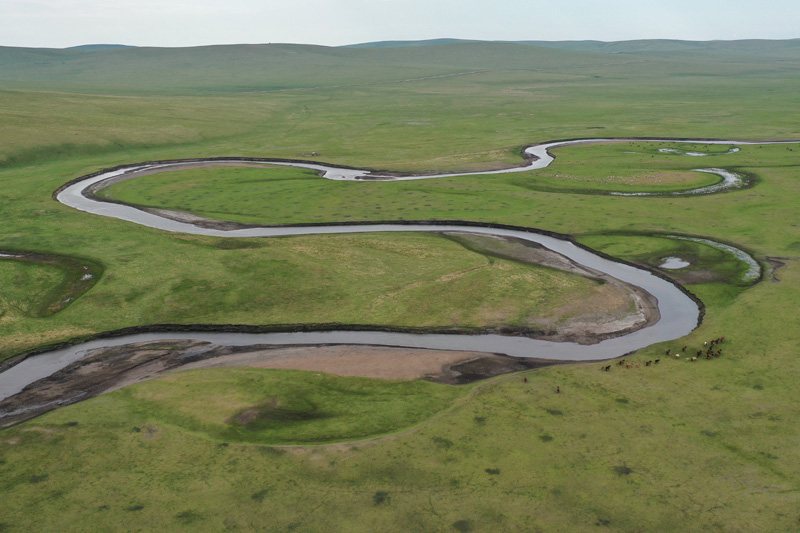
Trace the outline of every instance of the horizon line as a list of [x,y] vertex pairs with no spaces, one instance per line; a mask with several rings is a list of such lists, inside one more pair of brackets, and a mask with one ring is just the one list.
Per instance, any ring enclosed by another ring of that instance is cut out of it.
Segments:
[[590,39],[570,39],[548,40],[534,39],[502,40],[441,37],[442,38],[416,39],[391,39],[361,42],[339,45],[330,45],[296,42],[258,42],[216,43],[180,46],[139,45],[133,45],[118,43],[87,43],[62,47],[42,46],[24,46],[0,44],[0,47],[57,50],[70,50],[93,47],[121,48],[153,48],[174,49],[225,46],[252,46],[285,45],[312,46],[327,48],[345,48],[379,44],[384,43],[422,43],[442,41],[452,41],[452,43],[443,43],[437,44],[480,43],[511,44],[536,43],[586,43],[590,42],[608,44],[654,41],[666,41],[688,43],[738,42],[747,41],[764,41],[775,42],[800,40],[800,37],[784,38],[760,38],[710,39],[647,38],[612,40]]

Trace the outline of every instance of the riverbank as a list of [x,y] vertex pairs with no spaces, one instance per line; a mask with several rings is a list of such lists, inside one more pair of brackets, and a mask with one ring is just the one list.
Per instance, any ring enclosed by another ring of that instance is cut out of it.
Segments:
[[10,427],[55,409],[107,393],[132,384],[159,378],[172,372],[195,369],[246,366],[259,368],[290,369],[324,372],[340,376],[411,380],[420,379],[451,385],[467,384],[503,374],[565,363],[529,358],[523,358],[477,352],[432,350],[385,346],[339,345],[281,346],[225,346],[202,341],[173,340],[144,342],[91,350],[84,357],[49,376],[30,385],[20,393],[0,401],[0,429]]

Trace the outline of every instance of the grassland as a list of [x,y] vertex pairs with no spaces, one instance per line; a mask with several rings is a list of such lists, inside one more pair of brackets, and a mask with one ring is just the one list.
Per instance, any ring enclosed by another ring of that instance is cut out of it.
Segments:
[[4,288],[0,301],[0,321],[14,321],[27,318],[42,318],[58,313],[93,287],[104,271],[100,265],[89,260],[75,258],[9,253],[7,258],[0,254],[0,279]]
[[118,258],[106,263],[106,273],[91,292],[86,293],[61,312],[38,320],[10,319],[1,324],[4,340],[3,353],[7,357],[34,345],[65,340],[71,336],[152,324],[219,324],[288,325],[308,323],[419,327],[453,326],[476,327],[511,325],[534,326],[536,317],[549,315],[556,304],[582,299],[603,288],[599,282],[582,277],[496,257],[467,249],[454,241],[437,235],[354,236],[341,235],[232,242],[220,239],[158,234],[165,242],[111,244],[101,238],[97,247],[117,247]]
[[[414,530],[658,530],[789,531],[798,526],[798,421],[796,306],[799,290],[798,145],[743,147],[740,153],[696,158],[651,153],[624,154],[625,145],[565,148],[549,169],[512,176],[451,178],[421,183],[332,184],[300,175],[235,176],[215,205],[207,199],[221,190],[209,173],[170,183],[168,175],[150,177],[154,191],[119,190],[145,200],[267,223],[405,218],[459,219],[513,224],[566,233],[613,255],[652,264],[666,253],[693,257],[706,275],[683,279],[707,306],[703,326],[683,339],[648,348],[627,359],[643,366],[600,373],[596,365],[551,368],[498,380],[475,390],[442,391],[439,414],[412,431],[353,445],[289,448],[238,443],[223,436],[238,399],[201,402],[197,385],[216,378],[201,372],[79,403],[0,433],[0,481],[4,489],[0,530],[142,529],[403,531]],[[119,164],[156,159],[220,155],[290,157],[316,152],[326,162],[413,172],[488,169],[518,163],[521,146],[553,139],[598,136],[800,138],[797,62],[767,55],[686,57],[657,54],[597,54],[475,44],[352,55],[344,50],[273,49],[291,68],[269,70],[257,52],[249,55],[262,69],[239,68],[223,57],[191,51],[212,72],[164,51],[131,51],[139,56],[71,52],[72,66],[55,52],[52,66],[41,62],[41,52],[3,50],[0,102],[0,199],[4,212],[0,248],[90,258],[105,269],[97,285],[65,309],[46,318],[23,317],[0,324],[4,354],[117,327],[158,322],[252,323],[424,319],[467,323],[476,293],[459,294],[420,314],[425,289],[381,317],[364,310],[363,302],[392,290],[391,279],[407,286],[487,263],[489,259],[435,236],[331,236],[234,243],[227,240],[173,235],[73,211],[52,201],[51,191],[76,176]],[[714,178],[685,171],[700,165],[733,168],[754,178],[754,188],[705,197],[618,198],[585,192],[643,186],[652,173],[670,178],[658,187],[682,187]],[[736,282],[742,265],[701,245],[663,238],[671,234],[700,236],[742,247],[768,266],[770,257],[786,265],[754,286]],[[722,358],[692,362],[664,358],[657,367],[642,364],[685,345],[694,350],[725,334]],[[241,405],[268,405],[274,387],[289,392],[296,377],[265,371],[252,373],[252,381],[275,382]],[[384,383],[337,401],[347,404],[385,395],[387,411],[400,405],[404,384]],[[219,415],[214,430],[178,415],[198,402]],[[18,279],[34,290],[57,282],[54,276],[21,276],[4,266],[3,280]],[[429,405],[415,416],[390,422],[377,433],[400,431],[437,411]],[[163,56],[159,67],[173,74],[154,85],[147,82],[148,56]],[[397,79],[480,70],[478,74],[398,83]],[[351,391],[358,385],[350,379],[330,378],[330,388]],[[330,71],[359,72],[347,88]],[[236,386],[247,387],[249,377],[230,375]],[[359,266],[359,275],[339,261],[344,258]],[[311,72],[321,62],[333,68]]]
[[[95,416],[100,416],[108,422],[135,418],[157,420],[164,424],[180,427],[220,443],[281,444],[288,442],[300,444],[318,444],[341,441],[353,441],[386,433],[425,421],[468,390],[420,381],[387,382],[360,378],[344,380],[326,374],[288,370],[268,372],[253,368],[237,368],[186,372],[125,389],[114,397],[97,402]],[[215,399],[212,406],[208,401],[209,395]]]
[[[469,219],[471,214],[497,216],[528,213],[532,205],[543,203],[539,192],[583,193],[636,192],[668,193],[688,190],[716,183],[721,178],[705,173],[690,172],[699,167],[740,168],[756,160],[764,147],[770,148],[775,165],[792,159],[796,149],[800,154],[800,144],[788,146],[746,146],[743,153],[694,157],[660,153],[658,149],[705,150],[710,154],[727,152],[728,147],[659,143],[629,142],[554,149],[559,159],[545,169],[517,174],[443,178],[423,182],[336,182],[320,179],[314,171],[279,167],[261,169],[224,167],[175,171],[156,174],[121,182],[100,191],[101,197],[141,206],[182,210],[215,219],[255,224],[272,224],[345,221],[443,219]],[[649,198],[638,204],[646,207]]]
[[4,281],[3,285],[5,289],[2,302],[2,316],[5,320],[38,315],[43,307],[48,307],[48,303],[43,302],[45,294],[61,282],[61,273],[58,269],[52,268],[35,266],[20,262],[12,261],[3,261],[0,265],[0,275]]

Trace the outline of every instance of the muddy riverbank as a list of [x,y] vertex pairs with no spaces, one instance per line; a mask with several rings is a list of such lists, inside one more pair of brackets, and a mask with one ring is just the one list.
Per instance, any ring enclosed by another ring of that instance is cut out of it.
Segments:
[[228,346],[203,341],[175,339],[136,343],[91,350],[82,358],[30,385],[19,393],[0,401],[0,429],[15,425],[55,409],[94,397],[136,383],[150,380],[175,371],[209,368],[247,366],[263,368],[308,370],[347,376],[355,376],[382,379],[422,379],[455,385],[469,383],[508,373],[558,364],[562,362],[475,352],[416,349],[400,347],[347,345],[276,346],[272,345]]

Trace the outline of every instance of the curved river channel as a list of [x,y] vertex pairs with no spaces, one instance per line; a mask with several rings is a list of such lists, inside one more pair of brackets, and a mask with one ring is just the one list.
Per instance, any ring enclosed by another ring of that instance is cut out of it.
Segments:
[[0,399],[16,394],[27,385],[45,377],[79,359],[92,349],[154,340],[175,339],[192,339],[230,346],[267,345],[359,344],[498,353],[514,356],[567,361],[587,361],[613,358],[650,345],[682,337],[697,327],[700,317],[699,305],[674,284],[645,270],[604,258],[567,240],[529,230],[483,226],[429,223],[423,224],[379,224],[259,227],[227,230],[206,228],[167,218],[126,205],[102,201],[87,193],[87,189],[97,190],[116,182],[155,172],[177,170],[200,163],[225,165],[248,164],[282,165],[315,170],[324,178],[338,180],[374,179],[385,180],[413,180],[460,176],[518,172],[547,167],[555,158],[547,151],[554,147],[603,142],[678,142],[710,144],[773,144],[748,141],[646,139],[583,139],[548,143],[527,148],[525,152],[529,159],[524,166],[486,172],[405,176],[383,176],[377,172],[310,163],[280,160],[236,158],[146,163],[116,168],[78,179],[59,190],[55,198],[62,203],[88,213],[115,218],[166,231],[229,238],[247,238],[323,234],[381,232],[468,232],[521,239],[539,244],[576,262],[638,287],[654,296],[658,302],[660,319],[654,324],[626,335],[605,340],[591,345],[498,335],[420,334],[368,331],[329,331],[255,334],[251,333],[168,332],[137,334],[96,340],[30,357],[0,374]]

